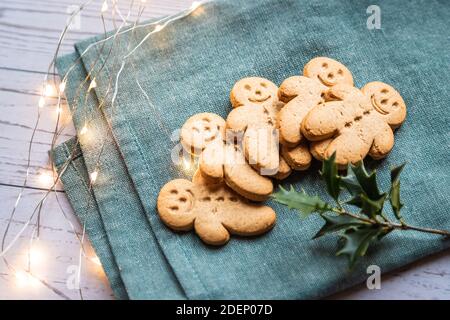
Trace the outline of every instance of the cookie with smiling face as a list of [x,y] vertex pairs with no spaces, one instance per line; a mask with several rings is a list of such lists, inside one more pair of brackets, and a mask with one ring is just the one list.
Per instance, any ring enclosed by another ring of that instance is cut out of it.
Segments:
[[318,80],[324,85],[328,87],[331,87],[338,84],[345,84],[353,87],[353,77],[351,73],[348,68],[341,63],[333,59],[325,57],[316,57],[308,62],[304,67],[303,74],[307,77]]
[[[398,127],[406,118],[406,109],[403,100],[393,88],[385,84],[375,83],[368,83],[363,91],[348,85],[340,84],[332,87],[329,92],[335,101],[326,102],[311,109],[304,119],[302,125],[302,134],[311,141],[316,141],[311,144],[312,155],[321,160],[329,157],[336,151],[336,162],[340,168],[344,168],[350,163],[356,163],[369,155],[375,159],[380,159],[386,156],[391,150],[394,144],[393,128]],[[373,101],[386,99],[382,109]]]
[[239,107],[245,105],[256,105],[260,106],[265,105],[270,105],[277,101],[277,95],[278,87],[272,82],[264,78],[256,77],[248,77],[242,79],[235,83],[230,93],[230,100],[233,108]]
[[273,190],[273,183],[269,178],[262,176],[247,163],[242,150],[240,146],[231,142],[227,143],[224,130],[225,124],[225,120],[216,114],[210,113],[200,113],[191,117],[186,121],[181,130],[181,142],[185,150],[191,153],[199,156],[199,168],[204,176],[209,181],[217,183],[223,181],[232,189],[247,199],[255,201],[262,201],[267,199]]
[[267,79],[254,77],[250,77],[239,80],[233,87],[230,94],[231,103],[234,108],[227,117],[226,123],[231,135],[241,137],[243,145],[244,154],[250,165],[264,175],[273,176],[278,174],[280,167],[279,145],[278,124],[277,120],[279,112],[283,105],[278,99],[277,95],[278,87],[273,83]]
[[383,116],[388,124],[394,129],[398,127],[402,124],[406,117],[406,105],[403,99],[397,90],[396,90],[391,86],[383,82],[375,81],[366,84],[361,90],[363,94],[370,98],[372,105],[377,112]]
[[202,179],[197,179],[195,183],[185,179],[178,179],[168,182],[160,191],[157,201],[157,209],[160,217],[164,224],[175,231],[187,231],[193,229],[204,242],[211,245],[223,245],[228,242],[231,234],[243,236],[255,236],[266,232],[274,226],[276,219],[276,214],[270,207],[248,202],[223,184],[204,184]]

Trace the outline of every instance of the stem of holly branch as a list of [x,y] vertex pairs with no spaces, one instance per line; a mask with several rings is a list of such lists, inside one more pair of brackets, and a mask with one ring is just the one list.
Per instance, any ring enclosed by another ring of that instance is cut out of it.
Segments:
[[412,226],[404,222],[402,223],[395,223],[388,220],[383,221],[379,221],[362,217],[356,214],[351,213],[341,209],[333,209],[332,211],[339,215],[343,215],[351,217],[359,220],[362,222],[367,223],[373,225],[380,225],[386,227],[386,229],[391,230],[397,229],[398,230],[412,230],[427,233],[442,235],[450,238],[450,231],[430,228]]

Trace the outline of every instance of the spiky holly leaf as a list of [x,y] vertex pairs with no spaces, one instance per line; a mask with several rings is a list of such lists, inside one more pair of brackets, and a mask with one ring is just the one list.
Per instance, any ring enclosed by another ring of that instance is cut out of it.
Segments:
[[401,220],[402,218],[400,211],[403,206],[403,204],[400,199],[400,181],[399,177],[401,172],[405,165],[405,163],[401,165],[392,169],[391,172],[391,186],[389,194],[389,198],[391,206],[393,210],[394,214],[397,219]]
[[386,196],[386,194],[379,191],[376,179],[376,171],[374,171],[370,174],[368,174],[362,161],[355,166],[349,164],[347,175],[341,178],[341,182],[345,189],[353,196],[347,203],[361,208],[361,212],[371,218],[373,218],[377,215],[381,214]]
[[359,184],[363,192],[367,195],[370,200],[376,200],[380,199],[383,195],[379,190],[377,183],[376,176],[376,169],[369,174],[365,169],[363,161],[359,161],[356,166],[351,166],[351,170]]
[[336,216],[332,216],[323,214],[322,217],[325,221],[325,223],[322,227],[316,234],[313,238],[314,239],[318,238],[326,234],[333,233],[351,227],[363,226],[367,224],[355,218],[347,216],[340,215]]
[[327,211],[331,209],[331,206],[316,195],[314,196],[308,195],[303,189],[300,193],[294,189],[292,184],[289,191],[280,186],[279,191],[271,195],[275,201],[285,205],[290,209],[295,209],[301,212],[304,217],[314,212],[322,213]]
[[327,190],[330,196],[337,201],[338,201],[339,194],[341,189],[340,182],[340,177],[338,174],[338,170],[337,165],[335,161],[336,155],[335,151],[330,158],[323,160],[322,169],[320,173],[322,177],[326,183]]
[[364,226],[355,228],[353,227],[347,228],[342,236],[343,240],[343,245],[341,249],[336,253],[337,256],[342,255],[346,255],[349,260],[349,267],[352,269],[358,259],[366,254],[367,250],[372,242],[378,239],[381,234],[385,233],[381,226],[371,226],[367,225],[369,226]]
[[360,195],[361,204],[362,204],[361,208],[361,212],[371,218],[375,218],[377,215],[381,215],[386,196],[387,195],[382,195],[381,199],[376,200],[372,200],[368,198],[365,194]]

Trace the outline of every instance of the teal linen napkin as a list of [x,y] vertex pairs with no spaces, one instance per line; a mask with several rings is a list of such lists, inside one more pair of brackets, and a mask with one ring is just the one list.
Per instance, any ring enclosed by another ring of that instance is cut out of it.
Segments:
[[109,280],[110,286],[116,298],[121,299],[127,299],[128,296],[124,285],[114,256],[99,212],[95,198],[89,189],[89,180],[81,150],[76,143],[76,138],[71,139],[55,148],[52,159],[58,171],[61,172],[65,168],[61,178],[66,190],[68,190],[67,195],[76,215],[85,226],[86,233],[89,235],[89,239],[96,253]]
[[[62,78],[72,68],[68,74],[65,92],[74,123],[78,133],[86,124],[90,131],[80,136],[80,144],[84,154],[86,169],[90,173],[100,168],[96,181],[91,190],[98,206],[98,211],[91,215],[101,218],[110,246],[129,297],[133,299],[183,299],[185,295],[157,243],[131,181],[128,177],[125,167],[99,108],[97,99],[93,91],[85,94],[89,84],[85,82],[86,72],[77,54],[73,53],[57,59],[57,68]],[[84,179],[89,176],[79,169],[80,176],[74,176],[78,173],[74,170],[63,173],[62,180],[68,195],[77,198],[72,203],[75,211],[79,216],[85,214],[77,206],[83,206],[83,198],[77,193],[86,193],[85,189],[80,190],[72,181],[76,180],[80,181],[84,180],[84,185],[89,185],[89,180]],[[67,144],[59,153],[72,147]],[[101,246],[93,243],[96,249],[102,250]],[[56,154],[61,158],[65,155]]]
[[[321,55],[336,58],[348,66],[355,76],[356,85],[361,86],[368,81],[381,80],[394,85],[404,97],[409,109],[407,121],[396,134],[396,147],[386,160],[370,164],[379,170],[383,180],[388,178],[389,167],[408,161],[402,184],[406,215],[409,223],[449,229],[448,158],[448,115],[445,104],[450,94],[441,84],[448,82],[448,75],[442,70],[448,63],[444,53],[450,49],[446,31],[450,13],[448,1],[380,2],[383,17],[381,30],[366,30],[366,9],[371,3],[366,1],[258,1],[215,1],[204,6],[201,13],[175,22],[143,43],[121,69],[120,60],[100,58],[107,66],[100,72],[96,72],[95,62],[98,55],[104,57],[98,45],[81,58],[88,69],[93,67],[97,86],[95,92],[105,102],[101,109],[118,144],[120,154],[107,153],[106,159],[123,156],[126,166],[160,246],[189,298],[311,298],[324,296],[366,279],[366,267],[375,263],[385,272],[448,247],[449,243],[436,236],[417,233],[393,233],[371,250],[368,255],[352,272],[348,272],[346,260],[334,257],[336,239],[332,236],[312,241],[311,237],[322,224],[316,217],[300,220],[298,215],[275,203],[268,202],[278,213],[277,225],[269,234],[255,239],[234,239],[223,248],[212,248],[204,245],[192,232],[180,234],[170,231],[159,220],[155,208],[158,191],[168,180],[185,175],[171,161],[170,152],[174,145],[167,134],[180,127],[191,114],[208,111],[226,116],[230,109],[228,94],[234,82],[243,77],[253,75],[266,77],[277,83],[299,72],[309,59]],[[294,174],[287,182],[324,196],[323,185],[317,176],[318,163],[307,172]],[[151,27],[136,31],[133,38],[125,34],[114,42],[113,56],[123,56],[147,34]],[[118,93],[112,105],[113,94],[107,94],[110,81],[121,70]],[[95,39],[76,44],[81,54]],[[120,169],[113,168],[117,175],[122,175]],[[122,192],[111,187],[117,195]]]

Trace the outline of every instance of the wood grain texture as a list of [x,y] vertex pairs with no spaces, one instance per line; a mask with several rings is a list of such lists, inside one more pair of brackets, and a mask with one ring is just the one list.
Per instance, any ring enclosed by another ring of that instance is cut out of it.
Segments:
[[[26,174],[28,146],[37,114],[37,105],[41,91],[41,85],[62,29],[68,17],[68,7],[83,2],[75,0],[2,0],[0,4],[0,199],[0,233],[4,231],[11,211]],[[78,264],[79,244],[75,233],[81,233],[81,228],[73,214],[64,194],[62,186],[58,186],[59,193],[53,194],[46,200],[43,212],[39,245],[44,252],[44,261],[31,266],[33,271],[43,282],[32,284],[22,284],[11,269],[0,259],[0,299],[79,299],[78,290],[69,290],[66,283],[68,278],[67,267]],[[338,299],[450,299],[450,253],[447,251],[382,277],[382,290],[368,290],[364,284],[332,297]],[[48,154],[56,119],[55,100],[49,99],[47,104],[42,110],[42,117],[33,145],[29,180],[11,227],[7,242],[23,227],[34,207],[45,193],[46,183],[40,176],[50,170]],[[96,0],[81,13],[80,29],[72,29],[66,37],[60,53],[72,52],[74,42],[102,32],[103,27],[98,15],[103,1]],[[102,269],[90,260],[84,258],[81,285],[84,299],[112,299],[112,294]],[[143,19],[173,14],[190,5],[191,0],[148,0]],[[8,261],[18,268],[26,268],[27,246],[35,225],[30,225],[13,248],[8,253]],[[66,126],[61,142],[75,134],[66,106],[62,107],[62,123]],[[131,0],[118,1],[119,10],[124,14],[128,11]],[[113,19],[109,13],[104,19],[108,29],[114,28]],[[92,248],[87,246],[87,255],[94,256]],[[67,214],[68,220],[62,214],[61,207]],[[136,9],[129,19],[136,17]],[[74,231],[68,221],[75,225]]]

